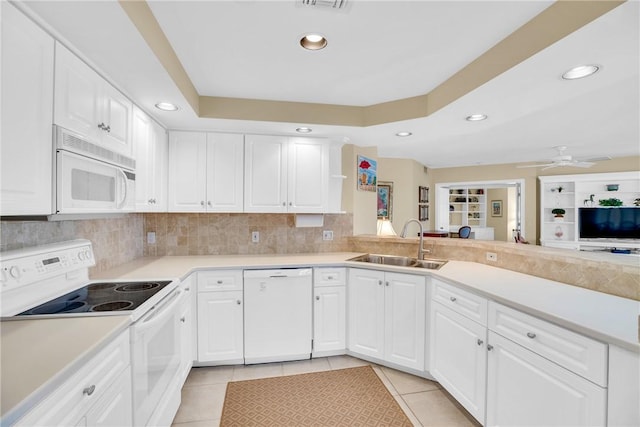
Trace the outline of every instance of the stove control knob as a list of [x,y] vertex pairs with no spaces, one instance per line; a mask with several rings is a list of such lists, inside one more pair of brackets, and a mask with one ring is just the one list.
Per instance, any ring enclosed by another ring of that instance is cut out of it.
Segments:
[[15,266],[10,267],[9,272],[10,276],[16,279],[20,278],[21,273],[19,267],[14,265]]
[[86,259],[89,260],[93,259],[92,258],[92,254],[91,251],[87,249],[87,250],[84,251]]
[[1,269],[0,272],[0,282],[4,284],[8,281],[7,272],[7,270],[5,269]]
[[84,261],[86,258],[85,253],[84,251],[80,251],[78,254],[78,258],[80,261]]

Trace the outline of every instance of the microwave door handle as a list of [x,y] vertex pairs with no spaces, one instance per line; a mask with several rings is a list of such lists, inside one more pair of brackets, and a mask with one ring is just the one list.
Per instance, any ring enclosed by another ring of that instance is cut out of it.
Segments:
[[122,180],[123,195],[122,200],[118,202],[117,207],[117,209],[121,209],[125,204],[127,199],[127,177],[124,171],[123,170],[118,168],[119,173],[120,172]]
[[174,301],[169,301],[165,302],[162,306],[157,308],[158,312],[156,309],[152,309],[151,313],[145,318],[136,323],[136,332],[144,331],[152,328],[158,323],[164,320],[165,314],[170,313],[173,308],[180,300],[179,296],[183,292],[179,289],[177,289],[166,299]]

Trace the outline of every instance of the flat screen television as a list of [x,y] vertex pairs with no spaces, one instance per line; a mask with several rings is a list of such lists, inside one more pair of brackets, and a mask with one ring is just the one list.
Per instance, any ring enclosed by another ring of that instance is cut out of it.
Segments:
[[579,208],[578,222],[580,239],[640,239],[640,207],[594,207],[590,208]]

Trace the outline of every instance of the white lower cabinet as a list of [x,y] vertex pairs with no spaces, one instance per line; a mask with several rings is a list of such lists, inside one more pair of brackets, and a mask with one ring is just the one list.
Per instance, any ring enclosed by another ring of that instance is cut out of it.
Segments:
[[490,331],[489,336],[487,400],[487,426],[606,426],[606,390],[500,335]]
[[124,426],[133,424],[129,334],[128,330],[121,334],[96,355],[43,401],[14,424],[20,426],[48,426],[53,425],[76,426]]
[[438,302],[434,302],[431,307],[431,332],[430,372],[449,393],[478,420],[483,422],[485,414],[485,402],[486,368],[487,354],[486,343],[487,327],[464,316]]
[[242,271],[238,270],[226,271],[198,272],[197,320],[197,361],[201,364],[231,364],[244,363],[244,336]]
[[179,372],[180,380],[179,382],[181,386],[186,379],[190,371],[197,356],[196,349],[197,348],[195,332],[196,328],[194,312],[195,312],[194,303],[196,293],[195,284],[195,276],[193,274],[181,281],[180,285],[183,292],[180,311],[180,324],[181,328],[180,332],[181,342],[181,358]]
[[385,272],[373,270],[350,269],[348,284],[348,348],[352,353],[379,359],[399,366],[421,371],[425,368],[424,350],[425,346],[426,281],[425,276]]
[[314,268],[314,287],[313,326],[313,357],[321,357],[330,355],[343,354],[346,348],[346,268]]

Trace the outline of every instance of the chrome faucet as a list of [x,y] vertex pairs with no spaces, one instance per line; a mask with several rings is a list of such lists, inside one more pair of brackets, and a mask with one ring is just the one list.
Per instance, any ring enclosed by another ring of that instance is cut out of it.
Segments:
[[419,238],[418,259],[423,261],[424,257],[423,240],[423,236],[424,232],[422,223],[416,219],[409,219],[404,225],[400,235],[401,238],[406,238],[407,229],[409,224],[413,222],[417,223],[420,229]]

